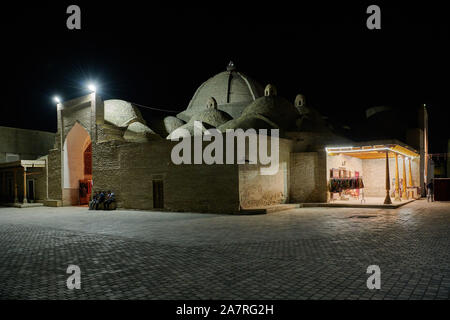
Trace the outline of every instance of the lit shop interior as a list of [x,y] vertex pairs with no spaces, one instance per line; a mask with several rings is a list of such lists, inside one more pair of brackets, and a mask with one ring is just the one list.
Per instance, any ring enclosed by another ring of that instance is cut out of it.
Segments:
[[366,204],[394,204],[412,200],[420,197],[420,155],[411,148],[397,144],[382,144],[377,145],[354,147],[327,147],[327,187],[328,193],[327,198],[329,203]]

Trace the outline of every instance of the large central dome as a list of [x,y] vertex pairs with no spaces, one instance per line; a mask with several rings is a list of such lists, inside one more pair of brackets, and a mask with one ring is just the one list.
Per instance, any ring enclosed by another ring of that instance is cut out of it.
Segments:
[[217,101],[218,109],[227,113],[233,118],[239,117],[246,106],[263,95],[263,89],[258,83],[245,75],[236,71],[231,61],[226,71],[220,73],[207,80],[197,89],[186,110],[176,116],[187,123],[194,114],[205,109],[207,100],[212,97]]

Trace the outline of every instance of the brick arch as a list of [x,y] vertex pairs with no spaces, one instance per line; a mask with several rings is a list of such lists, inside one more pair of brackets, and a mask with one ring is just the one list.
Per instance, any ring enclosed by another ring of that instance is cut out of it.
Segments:
[[91,175],[86,175],[84,165],[85,167],[84,154],[85,156],[86,147],[91,144],[91,139],[89,133],[80,123],[76,122],[68,133],[64,141],[63,148],[63,205],[75,205],[79,204],[79,181],[86,179],[86,176],[91,179]]
[[88,134],[90,137],[91,135],[91,133],[90,126],[83,122],[78,120],[74,120],[70,125],[65,126],[63,138],[64,143],[67,139],[67,137],[72,130],[77,125],[81,126]]

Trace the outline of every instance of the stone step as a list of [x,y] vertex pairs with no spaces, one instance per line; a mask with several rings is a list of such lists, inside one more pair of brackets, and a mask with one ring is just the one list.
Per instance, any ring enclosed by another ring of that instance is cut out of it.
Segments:
[[61,207],[62,205],[62,204],[61,200],[56,200],[48,199],[50,200],[46,200],[42,203],[46,206],[51,207]]
[[42,203],[38,203],[34,202],[36,203],[9,203],[5,204],[6,206],[20,208],[26,208],[41,207],[45,205]]
[[303,202],[302,207],[306,208],[319,207],[329,207],[352,208],[369,208],[392,209],[396,209],[403,206],[416,200],[417,199],[411,199],[406,201],[398,202],[392,202],[394,203],[388,205],[382,204],[371,204],[363,203],[359,204],[353,203],[304,203]]
[[271,213],[300,208],[302,204],[278,204],[280,205],[276,205],[258,208],[251,208],[241,209],[239,213],[239,214],[246,215],[266,214]]

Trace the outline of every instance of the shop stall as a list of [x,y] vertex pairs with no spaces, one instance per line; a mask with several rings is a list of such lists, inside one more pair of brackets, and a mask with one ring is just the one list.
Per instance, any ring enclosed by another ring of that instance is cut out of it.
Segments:
[[327,198],[329,203],[352,203],[391,204],[395,202],[409,201],[418,198],[420,194],[420,156],[415,150],[405,145],[397,144],[377,144],[371,145],[344,147],[327,147],[327,187],[328,193]]

